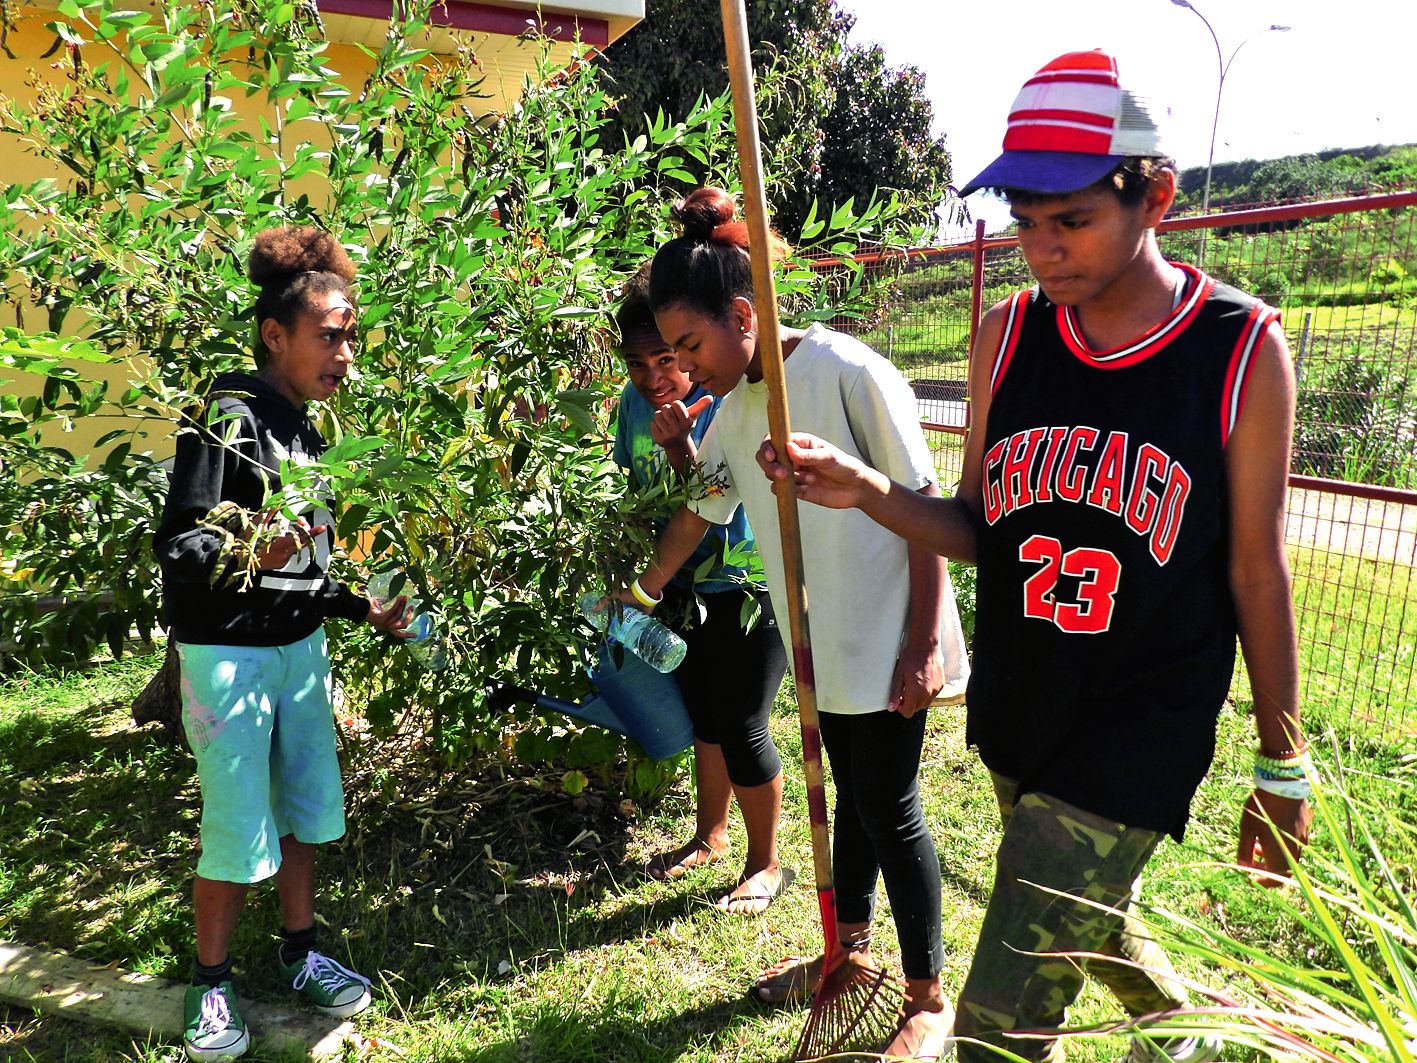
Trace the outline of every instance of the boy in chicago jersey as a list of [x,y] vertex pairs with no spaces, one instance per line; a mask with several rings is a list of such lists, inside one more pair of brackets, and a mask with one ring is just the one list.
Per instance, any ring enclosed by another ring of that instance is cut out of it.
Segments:
[[[1147,103],[1120,86],[1115,60],[1100,52],[1074,52],[1051,61],[1024,85],[1010,115],[1003,153],[964,189],[995,188],[1009,200],[1021,250],[1038,284],[994,306],[980,324],[969,372],[973,417],[957,496],[934,499],[906,489],[812,436],[794,436],[788,445],[799,497],[830,507],[856,507],[912,543],[978,566],[978,603],[966,731],[991,774],[1005,828],[991,898],[955,1015],[961,1060],[998,1059],[981,1041],[1001,1045],[1025,1059],[1058,1060],[1063,1042],[1046,1034],[1060,1027],[1088,972],[1108,986],[1132,1016],[1181,1007],[1187,1000],[1164,954],[1127,912],[1144,866],[1163,835],[1182,837],[1191,800],[1213,757],[1217,716],[1229,689],[1238,635],[1251,681],[1257,730],[1256,784],[1241,813],[1239,860],[1278,877],[1308,838],[1307,755],[1299,723],[1296,640],[1282,524],[1294,403],[1293,369],[1275,310],[1159,253],[1155,229],[1174,199],[1176,176]],[[1134,1037],[1128,1059],[1201,1063],[1219,1055],[1217,1039]],[[790,473],[765,443],[760,460],[770,477],[783,481]],[[1079,963],[1063,953],[1118,958]]]

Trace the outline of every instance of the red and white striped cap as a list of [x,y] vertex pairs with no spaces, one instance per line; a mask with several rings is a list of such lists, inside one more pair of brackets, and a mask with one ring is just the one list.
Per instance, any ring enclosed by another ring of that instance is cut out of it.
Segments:
[[1011,109],[1001,155],[963,188],[962,196],[981,188],[1015,189],[1045,195],[1066,194],[1096,183],[1128,157],[1167,155],[1153,107],[1147,100],[1120,86],[1115,59],[1099,50],[1067,53],[1049,62],[1024,84]]

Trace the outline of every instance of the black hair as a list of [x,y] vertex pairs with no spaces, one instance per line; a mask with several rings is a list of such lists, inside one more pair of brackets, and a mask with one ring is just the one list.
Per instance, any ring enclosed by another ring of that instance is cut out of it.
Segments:
[[[747,226],[743,221],[735,221],[736,206],[731,196],[721,188],[702,186],[674,205],[670,216],[682,224],[682,235],[666,243],[654,256],[650,277],[649,302],[655,311],[678,303],[696,309],[715,319],[723,319],[735,297],[754,297]],[[785,256],[789,249],[785,241],[773,233],[771,251],[775,261]]]
[[648,260],[625,282],[620,303],[615,313],[615,320],[622,343],[628,338],[650,332],[659,335],[649,297],[651,264]]
[[256,339],[254,346],[258,363],[263,363],[269,354],[261,335],[261,324],[268,319],[274,319],[287,329],[293,327],[299,315],[309,310],[311,297],[332,292],[348,294],[357,271],[347,252],[331,234],[313,226],[301,226],[266,230],[256,235],[246,268],[249,279],[260,288],[254,310]]

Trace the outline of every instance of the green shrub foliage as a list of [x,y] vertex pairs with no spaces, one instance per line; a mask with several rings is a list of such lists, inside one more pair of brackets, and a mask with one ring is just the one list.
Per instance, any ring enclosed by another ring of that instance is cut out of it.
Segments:
[[[339,493],[338,535],[348,548],[336,575],[359,584],[370,569],[402,565],[443,627],[455,664],[435,679],[370,632],[332,624],[332,640],[347,687],[364,695],[374,724],[427,726],[446,747],[467,750],[499,743],[505,720],[485,713],[484,684],[505,677],[567,697],[585,693],[575,595],[620,580],[645,555],[647,511],[672,500],[633,498],[608,457],[608,420],[619,385],[609,313],[620,281],[670,235],[666,209],[695,171],[734,188],[737,168],[728,98],[703,100],[680,121],[661,118],[630,144],[600,134],[612,105],[592,64],[553,65],[549,45],[529,34],[522,44],[539,58],[521,101],[500,117],[473,115],[484,77],[474,55],[430,56],[419,15],[390,26],[367,81],[351,84],[328,64],[322,28],[305,7],[263,0],[168,5],[156,14],[64,0],[54,30],[68,76],[30,107],[0,99],[0,150],[36,152],[62,169],[65,178],[3,188],[11,223],[0,234],[0,299],[32,329],[0,334],[0,360],[13,378],[43,379],[35,398],[5,396],[0,413],[0,513],[10,585],[41,594],[111,591],[112,600],[38,616],[34,593],[0,596],[0,632],[28,656],[85,655],[96,640],[149,632],[158,620],[154,564],[148,543],[165,484],[152,454],[167,433],[139,434],[134,414],[169,422],[194,405],[216,372],[250,365],[252,291],[242,269],[253,233],[276,224],[315,223],[340,235],[359,265],[362,340],[357,373],[318,421],[333,446],[319,472]],[[859,236],[888,236],[902,214],[898,202],[877,202],[810,220],[804,249],[848,253]],[[783,273],[783,301],[797,321],[827,315],[816,274],[796,268]],[[63,427],[79,417],[107,417],[115,427],[94,456],[65,452]],[[585,735],[575,764],[605,763],[617,745]],[[89,363],[129,361],[123,386],[98,383]],[[851,269],[830,288],[847,310],[863,293]],[[34,335],[35,310],[47,315],[48,334]]]

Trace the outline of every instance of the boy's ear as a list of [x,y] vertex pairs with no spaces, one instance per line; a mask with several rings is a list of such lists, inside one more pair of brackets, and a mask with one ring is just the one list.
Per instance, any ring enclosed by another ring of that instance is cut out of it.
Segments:
[[1159,224],[1173,203],[1176,195],[1176,172],[1168,167],[1157,171],[1148,180],[1143,205],[1147,227],[1152,228]]

